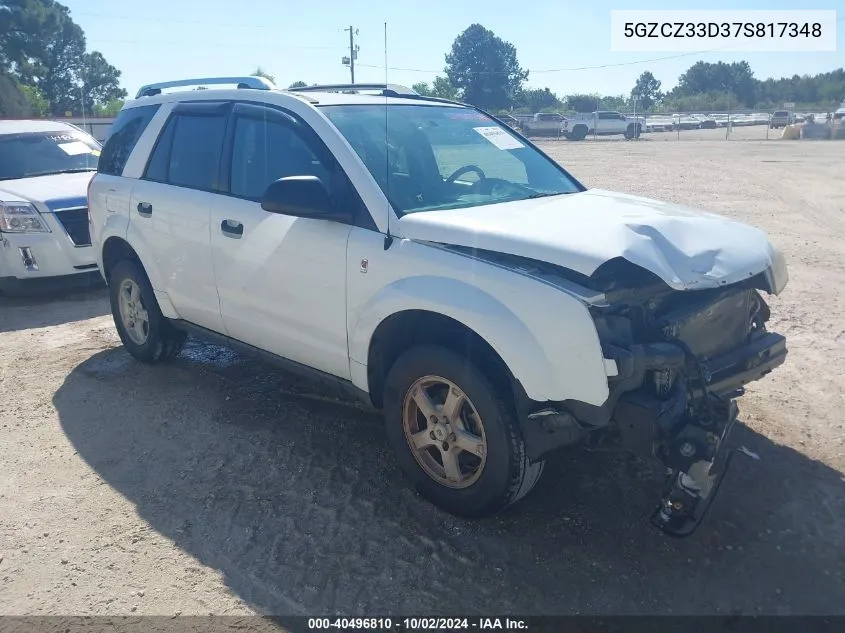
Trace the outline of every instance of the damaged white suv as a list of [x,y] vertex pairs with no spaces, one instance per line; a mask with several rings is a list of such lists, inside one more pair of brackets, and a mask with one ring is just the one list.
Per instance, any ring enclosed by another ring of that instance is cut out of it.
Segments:
[[[178,353],[187,333],[226,344],[331,381],[384,411],[387,438],[410,481],[429,500],[453,513],[475,517],[496,512],[524,496],[537,483],[548,451],[577,442],[610,438],[661,461],[669,474],[652,522],[675,536],[692,533],[712,499],[731,452],[725,440],[738,414],[734,401],[747,383],[759,379],[786,360],[785,338],[766,329],[769,310],[760,292],[779,294],[788,281],[784,258],[761,231],[724,218],[652,200],[586,188],[523,137],[480,110],[387,85],[323,86],[283,92],[259,77],[181,80],[148,86],[118,115],[89,192],[93,239],[102,273],[109,284],[115,325],[128,352],[144,362],[162,361]],[[163,92],[173,87],[239,83],[238,89]]]

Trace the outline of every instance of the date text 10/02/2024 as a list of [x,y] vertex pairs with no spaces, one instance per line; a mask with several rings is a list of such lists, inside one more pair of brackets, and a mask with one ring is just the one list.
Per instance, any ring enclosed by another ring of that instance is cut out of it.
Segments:
[[403,631],[501,630],[528,630],[528,624],[525,620],[517,618],[486,617],[464,618],[408,617],[404,618],[308,618],[308,630],[359,630],[382,631],[398,630]]

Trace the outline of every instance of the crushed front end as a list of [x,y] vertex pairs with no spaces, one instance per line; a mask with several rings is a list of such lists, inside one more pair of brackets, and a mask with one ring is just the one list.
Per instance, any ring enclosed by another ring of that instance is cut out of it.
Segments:
[[616,359],[619,374],[611,379],[609,401],[593,411],[572,406],[574,415],[597,428],[603,427],[625,446],[640,454],[656,457],[666,469],[666,486],[659,504],[652,517],[653,524],[673,536],[687,536],[695,530],[712,502],[733,454],[727,440],[738,414],[736,399],[744,393],[744,385],[759,379],[784,362],[787,352],[784,336],[766,330],[770,312],[758,289],[765,286],[764,275],[728,287],[695,291],[673,291],[660,282],[608,291],[608,304],[592,311],[606,357]]

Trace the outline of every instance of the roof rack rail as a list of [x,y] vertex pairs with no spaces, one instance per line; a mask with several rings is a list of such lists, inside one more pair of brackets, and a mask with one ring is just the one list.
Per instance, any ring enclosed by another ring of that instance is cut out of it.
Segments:
[[180,80],[150,84],[142,86],[136,95],[136,99],[142,97],[159,95],[163,89],[188,86],[202,86],[213,85],[236,84],[238,88],[265,90],[272,90],[277,89],[274,83],[264,77],[256,76],[237,76],[233,77],[214,77]]
[[376,83],[361,83],[357,84],[332,84],[316,85],[287,89],[291,92],[346,92],[375,91],[380,92],[382,96],[418,96],[418,93],[412,89],[398,84]]

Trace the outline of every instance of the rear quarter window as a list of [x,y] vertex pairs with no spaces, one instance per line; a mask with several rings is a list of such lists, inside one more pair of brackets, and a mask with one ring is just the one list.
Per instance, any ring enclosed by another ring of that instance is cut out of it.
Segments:
[[110,134],[103,148],[98,167],[98,173],[120,176],[121,175],[128,159],[141,135],[159,109],[160,105],[151,105],[121,110],[114,122]]

